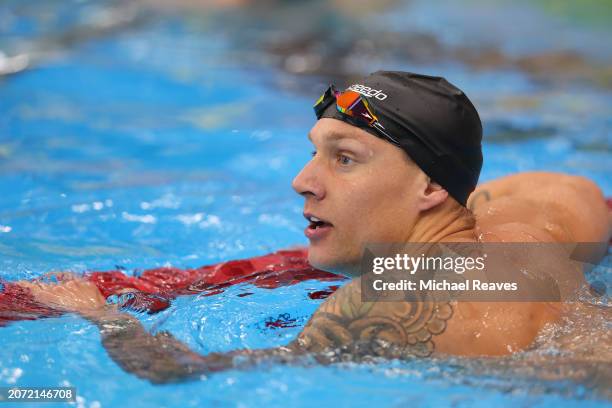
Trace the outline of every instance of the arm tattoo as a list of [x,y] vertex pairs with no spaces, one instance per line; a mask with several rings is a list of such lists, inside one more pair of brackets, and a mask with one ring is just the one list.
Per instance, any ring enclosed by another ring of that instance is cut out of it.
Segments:
[[385,302],[362,302],[359,279],[355,279],[332,296],[313,316],[297,340],[300,346],[311,352],[318,352],[334,350],[343,353],[347,352],[355,357],[376,356],[391,358],[400,358],[410,356],[426,357],[433,353],[435,347],[433,336],[443,333],[446,328],[446,322],[452,317],[453,311],[450,302],[439,302],[427,296],[417,301]]
[[227,353],[211,353],[207,355],[201,355],[193,351],[186,345],[178,340],[168,332],[161,332],[154,335],[147,332],[137,319],[131,316],[122,314],[117,314],[92,321],[100,328],[103,345],[111,358],[125,371],[156,384],[175,382],[198,379],[207,374],[234,368],[246,368],[268,359],[277,362],[287,362],[297,355],[289,347],[281,347],[272,349],[250,350],[238,350]]
[[432,337],[445,331],[447,322],[452,316],[453,310],[449,302],[440,302],[426,296],[416,301],[388,302],[361,302],[360,279],[355,279],[328,299],[313,316],[297,339],[286,347],[254,350],[237,350],[230,352],[201,355],[191,350],[168,332],[161,332],[153,335],[145,330],[139,320],[129,315],[114,313],[91,319],[100,329],[102,342],[110,357],[125,371],[156,384],[197,379],[208,374],[234,368],[247,368],[265,361],[280,363],[307,361],[299,358],[307,352],[322,364],[337,361],[337,357],[355,359],[366,357],[403,358],[411,356],[426,357],[433,353],[435,345]]
[[491,200],[491,196],[489,191],[487,190],[480,190],[472,196],[470,197],[468,207],[472,212],[476,208],[477,201],[489,201]]

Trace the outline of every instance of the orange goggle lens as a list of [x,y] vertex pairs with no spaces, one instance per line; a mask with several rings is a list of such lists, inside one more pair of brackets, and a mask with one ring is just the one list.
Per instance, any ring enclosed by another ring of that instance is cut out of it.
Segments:
[[338,111],[349,117],[356,122],[373,128],[381,135],[393,143],[399,146],[399,142],[388,134],[372,110],[366,98],[357,92],[350,90],[343,92],[339,92],[332,84],[319,99],[315,102],[314,109],[317,119],[320,119],[322,115],[329,105],[335,102]]

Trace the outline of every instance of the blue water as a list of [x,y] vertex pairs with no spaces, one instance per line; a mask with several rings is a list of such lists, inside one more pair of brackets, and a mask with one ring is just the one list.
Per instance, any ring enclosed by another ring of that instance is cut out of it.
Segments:
[[[128,274],[160,265],[187,267],[252,256],[307,243],[303,235],[302,200],[289,187],[293,177],[309,158],[310,146],[305,136],[313,122],[312,101],[331,79],[324,74],[298,75],[260,45],[261,38],[291,36],[285,24],[251,22],[239,28],[222,25],[229,13],[137,11],[133,23],[72,44],[52,35],[95,24],[95,15],[122,7],[120,2],[28,3],[10,1],[0,4],[0,48],[7,56],[31,53],[31,68],[0,78],[0,277],[10,280],[28,279],[53,270],[87,271],[125,268]],[[584,406],[605,404],[597,395],[578,384],[465,374],[448,361],[422,361],[319,367],[266,366],[250,371],[228,371],[191,383],[155,386],[123,372],[103,351],[97,329],[76,316],[17,323],[0,330],[0,386],[76,386],[81,407],[133,406],[309,406],[314,403],[343,406]],[[465,90],[478,108],[485,126],[483,181],[519,171],[552,170],[587,176],[597,182],[607,196],[612,195],[612,88],[589,71],[577,79],[552,73],[549,81],[515,67],[476,68],[449,55],[424,63],[390,53],[375,61],[355,54],[352,58],[357,70],[405,69],[443,76]],[[600,34],[610,34],[609,28],[551,14],[528,4],[499,2],[480,9],[473,0],[458,8],[454,3],[404,2],[371,15],[371,27],[360,17],[334,16],[362,28],[425,32],[446,45],[495,46],[514,58],[552,50],[573,50],[586,60],[587,68],[610,63],[612,54]],[[140,318],[151,331],[167,330],[201,353],[283,345],[294,338],[321,301],[308,298],[309,291],[328,288],[329,283],[311,281],[271,290],[238,285],[217,296],[180,298],[165,312]],[[282,329],[265,327],[265,320],[288,314],[296,326]],[[532,16],[521,19],[523,31],[503,24],[506,16]],[[609,281],[609,255],[599,273]],[[507,28],[488,36],[495,25]],[[410,28],[400,22],[414,20]]]

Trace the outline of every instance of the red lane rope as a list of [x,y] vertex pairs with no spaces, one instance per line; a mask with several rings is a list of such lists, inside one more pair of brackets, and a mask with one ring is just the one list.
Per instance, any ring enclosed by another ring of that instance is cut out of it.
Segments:
[[[107,271],[94,271],[86,273],[84,277],[94,283],[105,297],[130,293],[129,297],[124,306],[148,313],[156,313],[169,307],[171,300],[178,296],[200,293],[211,295],[220,293],[227,287],[241,283],[251,283],[259,287],[271,289],[281,286],[292,285],[306,280],[335,281],[346,279],[341,276],[313,268],[307,261],[307,250],[303,249],[283,250],[262,256],[240,260],[235,260],[193,269],[182,269],[171,267],[163,267],[146,270],[138,276],[128,276],[119,270]],[[12,321],[34,319],[61,315],[62,313],[36,303],[28,291],[14,283],[4,281],[0,283],[5,287],[0,293],[0,327]],[[328,297],[338,287],[334,285],[329,287],[325,293]],[[322,298],[318,292],[313,298]]]

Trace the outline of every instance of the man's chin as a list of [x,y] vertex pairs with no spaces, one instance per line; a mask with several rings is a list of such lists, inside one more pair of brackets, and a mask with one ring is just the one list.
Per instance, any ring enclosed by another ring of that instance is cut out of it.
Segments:
[[346,260],[324,253],[317,248],[310,246],[308,253],[308,261],[310,265],[317,269],[347,276],[357,276],[359,272],[359,260],[349,262]]

